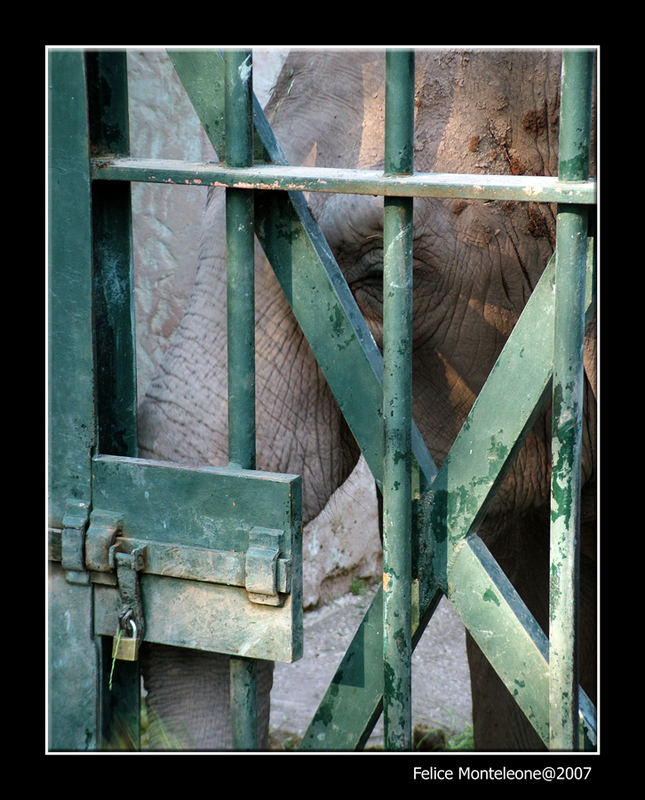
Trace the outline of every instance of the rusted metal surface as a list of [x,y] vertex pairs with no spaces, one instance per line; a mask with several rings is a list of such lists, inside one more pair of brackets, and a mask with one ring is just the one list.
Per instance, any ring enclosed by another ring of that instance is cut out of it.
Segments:
[[[549,744],[553,750],[577,750],[579,746],[578,701],[578,647],[581,467],[584,375],[583,358],[585,319],[585,265],[587,245],[587,210],[583,205],[558,206],[556,239],[555,318],[553,359],[552,420],[551,525],[550,535],[549,684],[550,713]],[[559,174],[562,179],[583,180],[589,173],[593,52],[568,51],[563,54],[562,79],[562,100],[559,157]]]
[[[254,275],[254,216],[252,192],[230,187],[226,191],[227,298],[228,432],[228,462],[252,470],[256,462],[255,403],[255,298]],[[250,51],[229,50],[225,55],[225,106],[226,162],[232,166],[247,167],[253,161],[252,56]],[[257,665],[252,661],[232,658],[230,664],[230,705],[233,749],[257,749]],[[256,569],[263,560],[257,558]],[[274,589],[273,595],[279,603]]]
[[486,200],[504,200],[592,204],[596,202],[596,180],[564,181],[548,176],[497,175],[417,172],[412,175],[388,175],[378,170],[325,168],[271,164],[258,164],[245,168],[238,168],[219,163],[201,163],[159,159],[110,158],[94,158],[92,162],[92,179],[134,181],[201,186],[217,186],[247,189],[365,194],[384,196],[464,198]]
[[[385,197],[384,202],[383,256],[383,414],[385,445],[383,472],[383,659],[384,681],[383,697],[385,746],[387,750],[410,750],[412,741],[411,706],[411,556],[412,492],[411,469],[412,359],[412,300],[413,208],[411,199]],[[411,173],[413,168],[414,108],[414,54],[406,51],[389,51],[386,56],[385,170],[389,175]]]

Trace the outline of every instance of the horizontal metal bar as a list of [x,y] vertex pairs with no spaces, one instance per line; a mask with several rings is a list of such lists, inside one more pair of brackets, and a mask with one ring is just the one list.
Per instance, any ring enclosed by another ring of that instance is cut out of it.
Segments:
[[263,190],[335,192],[386,196],[458,198],[589,204],[596,203],[596,180],[574,182],[560,181],[557,177],[543,176],[495,175],[417,172],[411,175],[386,175],[380,170],[344,169],[266,164],[257,164],[247,168],[232,167],[219,163],[188,162],[168,159],[96,158],[91,160],[91,176],[93,180],[118,180],[201,186],[217,186]]
[[[241,469],[232,467],[195,467],[145,459],[100,455],[93,458],[93,500],[95,508],[114,509],[123,516],[123,535],[129,539],[153,540],[179,546],[245,552],[249,545],[249,532],[256,527],[268,527],[285,532],[280,545],[283,557],[294,558],[294,540],[299,539],[300,519],[300,478],[294,475]],[[186,515],[186,507],[190,507],[190,515]]]
[[[140,580],[142,603],[145,610],[145,628],[144,641],[171,646],[252,658],[258,658],[289,663],[302,657],[302,631],[294,629],[295,617],[302,613],[292,595],[286,596],[284,606],[271,606],[250,602],[245,588],[142,573]],[[99,583],[93,583],[94,603],[93,627],[94,635],[113,636],[117,628],[121,603],[117,587]]]
[[[245,553],[231,550],[222,550],[190,546],[147,539],[127,537],[119,537],[122,552],[129,552],[138,547],[146,547],[146,558],[141,573],[234,586],[245,587]],[[278,558],[276,563],[277,575],[277,591],[284,593],[290,592],[291,566],[289,558]],[[61,551],[62,533],[60,529],[50,528],[48,532],[49,540],[49,560],[61,562]],[[96,582],[109,582],[96,575]]]

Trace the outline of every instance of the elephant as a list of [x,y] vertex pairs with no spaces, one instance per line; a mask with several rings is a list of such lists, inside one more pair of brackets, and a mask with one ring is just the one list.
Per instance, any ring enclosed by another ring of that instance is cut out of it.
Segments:
[[[537,203],[430,198],[414,200],[413,311],[413,417],[437,465],[441,465],[555,247],[555,205]],[[557,175],[561,52],[554,50],[427,50],[416,51],[414,166],[416,171]],[[314,518],[356,465],[360,452],[259,245],[256,254],[257,468],[303,476],[303,523]],[[191,464],[227,464],[226,306],[224,189],[211,186],[205,211],[197,274],[186,312],[139,407],[139,456]],[[284,65],[265,113],[291,165],[383,169],[385,54],[376,50],[293,50]],[[544,631],[548,631],[548,573],[550,466],[550,409],[546,407],[532,427],[480,525],[479,534]],[[228,657],[144,643],[141,659],[151,723],[151,748],[164,748],[169,740],[186,749],[221,750],[232,746],[228,713]],[[383,199],[378,197],[311,192],[307,200],[378,346],[382,348]],[[596,411],[595,320],[585,332],[580,581],[580,681],[592,701],[596,698]],[[466,638],[471,675],[475,750],[484,751],[536,751],[545,747],[471,637]],[[258,728],[260,745],[266,749],[272,664],[261,661],[258,676]]]

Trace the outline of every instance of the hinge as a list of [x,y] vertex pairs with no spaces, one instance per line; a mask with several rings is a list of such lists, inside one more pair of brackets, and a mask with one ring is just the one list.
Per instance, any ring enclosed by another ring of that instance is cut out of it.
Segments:
[[123,524],[123,517],[121,513],[100,509],[94,509],[91,514],[85,542],[85,565],[93,583],[99,583],[117,586],[121,603],[119,615],[120,625],[124,620],[133,619],[136,625],[137,639],[142,640],[144,633],[144,618],[139,579],[139,574],[145,567],[145,546],[132,548],[128,546],[128,540],[120,536]]

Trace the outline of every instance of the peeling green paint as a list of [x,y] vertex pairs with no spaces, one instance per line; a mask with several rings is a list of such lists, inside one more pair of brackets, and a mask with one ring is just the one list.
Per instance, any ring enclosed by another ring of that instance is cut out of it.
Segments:
[[[331,724],[333,720],[334,705],[332,701],[327,703],[324,703],[319,706],[317,714],[317,719],[322,725],[327,726]],[[333,694],[338,694],[337,685],[332,684],[336,690]]]
[[341,336],[344,332],[344,316],[338,306],[334,306],[332,310],[332,314],[329,318],[332,325],[332,330],[333,334],[337,336]]
[[575,156],[560,161],[560,168],[563,174],[571,175],[580,174],[581,170],[588,169],[589,159],[588,145],[585,149],[581,147],[581,151]]
[[[547,176],[481,175],[417,172],[408,176],[389,176],[378,170],[368,170],[259,164],[244,168],[233,168],[223,163],[186,162],[168,159],[110,158],[98,157],[91,159],[92,178],[107,181],[130,181],[255,189],[261,191],[292,191],[359,194],[377,196],[460,198],[481,200],[577,203],[587,205],[595,205],[597,197],[596,180],[566,181]],[[210,139],[224,137],[213,121]]]
[[[495,460],[503,463],[506,459],[510,450],[509,446],[495,436],[491,436],[490,443],[488,451],[491,462]],[[491,469],[495,469],[495,468],[491,463]],[[498,433],[503,434],[502,429]]]
[[[586,302],[585,283],[589,250],[587,243],[587,210],[581,206],[558,206],[556,236],[555,317],[552,405],[552,460],[551,493],[549,642],[549,747],[559,750],[578,750],[578,680],[576,647],[578,610],[580,469],[582,440],[583,352]],[[562,100],[558,176],[568,180],[583,180],[588,176],[593,52],[572,50],[563,52],[561,96]]]
[[500,601],[498,597],[492,589],[487,588],[482,597],[484,601],[488,602],[492,602],[499,607],[500,605]]
[[[411,749],[411,585],[412,575],[411,480],[412,260],[413,224],[413,205],[410,198],[388,198],[384,202],[383,227],[383,404],[391,412],[384,420],[383,505],[385,511],[383,529],[383,573],[390,579],[384,583],[383,638],[384,688],[383,695],[385,748],[389,750]],[[386,57],[385,172],[391,173],[412,172],[412,163],[396,161],[402,146],[413,139],[414,115],[414,53],[402,51],[388,51]]]

